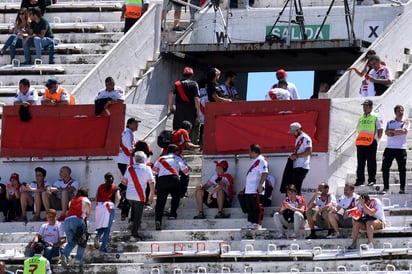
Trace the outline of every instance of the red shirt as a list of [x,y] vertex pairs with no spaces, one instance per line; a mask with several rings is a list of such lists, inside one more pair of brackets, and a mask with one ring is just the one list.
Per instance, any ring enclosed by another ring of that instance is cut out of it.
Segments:
[[115,185],[113,184],[111,185],[109,189],[107,189],[105,182],[98,187],[97,193],[96,202],[114,202],[113,196],[115,192],[117,189]]
[[[181,156],[185,147],[185,143],[187,142],[191,142],[188,131],[185,129],[182,128],[177,130],[172,131],[171,136],[171,140],[172,144],[174,144],[178,146],[178,151],[176,154],[180,156]],[[163,149],[160,156],[168,154],[167,153],[167,149]]]

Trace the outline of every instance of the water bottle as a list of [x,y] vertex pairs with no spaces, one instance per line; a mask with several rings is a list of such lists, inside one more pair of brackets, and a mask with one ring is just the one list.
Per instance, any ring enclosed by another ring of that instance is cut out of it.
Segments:
[[17,38],[18,40],[17,36],[15,36],[12,42],[12,45],[15,46],[17,42]]

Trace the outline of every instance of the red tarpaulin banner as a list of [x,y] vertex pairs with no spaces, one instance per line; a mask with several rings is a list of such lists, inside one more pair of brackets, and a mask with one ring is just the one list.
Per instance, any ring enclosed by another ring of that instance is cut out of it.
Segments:
[[35,157],[58,156],[96,156],[117,155],[119,148],[120,136],[124,127],[125,105],[121,104],[114,104],[110,106],[110,117],[105,112],[97,118],[94,113],[94,105],[54,106],[31,106],[30,111],[32,118],[29,122],[21,122],[19,116],[19,106],[12,106],[4,107],[3,112],[1,147],[1,157]]
[[294,122],[298,122],[302,125],[303,131],[307,133],[312,139],[314,152],[327,152],[328,148],[330,99],[323,99],[321,100],[268,101],[207,103],[206,108],[206,117],[205,121],[203,153],[207,155],[220,154],[243,154],[248,153],[248,149],[250,144],[256,143],[260,145],[265,153],[291,153],[294,148],[295,137],[288,133],[290,124]]

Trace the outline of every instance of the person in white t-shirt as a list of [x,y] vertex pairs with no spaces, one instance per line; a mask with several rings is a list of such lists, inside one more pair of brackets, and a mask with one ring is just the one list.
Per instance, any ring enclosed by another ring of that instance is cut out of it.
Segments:
[[[289,92],[292,100],[296,100],[299,99],[299,95],[296,87],[293,83],[289,82],[287,82],[287,74],[285,70],[281,69],[276,71],[276,77],[278,81],[285,81],[288,83],[287,88],[287,89]],[[279,87],[279,83],[272,85],[272,89],[277,88]]]
[[19,87],[16,93],[13,104],[16,105],[26,105],[24,106],[37,105],[38,103],[38,93],[35,89],[30,87],[30,83],[28,79],[24,78],[19,81]]
[[383,154],[382,171],[383,178],[384,188],[382,192],[385,193],[389,191],[389,178],[390,168],[394,159],[396,159],[397,164],[399,173],[400,189],[399,194],[405,194],[406,174],[407,150],[407,134],[409,130],[410,125],[408,119],[403,119],[404,113],[404,107],[401,105],[397,105],[394,107],[395,119],[388,122],[386,126],[385,133],[387,136],[387,144]]
[[273,89],[269,90],[265,97],[266,100],[280,101],[283,100],[291,100],[291,96],[289,91],[287,90],[288,84],[286,81],[282,80],[281,79],[278,83],[276,88],[271,88]]

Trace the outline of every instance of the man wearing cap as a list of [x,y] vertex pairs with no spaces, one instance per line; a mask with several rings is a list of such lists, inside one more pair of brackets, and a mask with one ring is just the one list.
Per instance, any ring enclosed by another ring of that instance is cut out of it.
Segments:
[[21,184],[19,180],[19,174],[17,173],[12,173],[10,177],[10,181],[6,185],[6,201],[7,199],[6,207],[3,212],[5,213],[5,220],[8,221],[18,220],[19,219],[21,215],[20,194]]
[[197,186],[195,194],[196,201],[199,212],[197,216],[194,216],[194,219],[205,219],[206,217],[203,210],[203,202],[210,208],[218,208],[218,211],[214,218],[229,218],[231,214],[224,213],[223,208],[227,208],[231,207],[232,202],[233,198],[233,177],[228,173],[226,173],[228,169],[228,162],[225,160],[220,160],[218,161],[213,161],[216,165],[216,171],[208,180],[205,184],[201,184]]
[[70,92],[58,84],[57,80],[56,80],[52,78],[45,83],[46,88],[44,92],[43,98],[41,102],[42,105],[74,105],[75,103],[74,97],[72,96]]
[[300,123],[296,122],[290,124],[290,128],[289,133],[294,135],[296,139],[295,144],[294,152],[290,155],[289,154],[289,159],[293,161],[292,184],[295,185],[298,194],[301,194],[301,189],[304,179],[310,168],[310,156],[312,152],[312,141],[310,137],[306,133],[302,131],[302,127]]
[[37,91],[33,88],[30,87],[30,83],[28,79],[24,78],[19,81],[19,87],[16,93],[13,104],[16,105],[23,105],[28,106],[33,105],[37,105],[38,101],[38,95]]
[[[278,81],[283,81],[287,82],[287,83],[287,89],[289,92],[292,100],[296,100],[299,99],[299,95],[296,86],[292,83],[287,81],[287,74],[285,70],[281,69],[280,69],[276,71],[276,77]],[[279,87],[279,83],[272,85],[272,89],[277,88]]]
[[[174,113],[173,122],[173,130],[176,130],[180,128],[182,121],[186,120],[190,122],[193,126],[192,130],[191,139],[197,144],[199,136],[200,114],[200,108],[199,89],[198,84],[194,81],[192,79],[194,73],[192,68],[186,66],[183,71],[183,78],[175,82],[169,94],[168,102],[169,104],[169,109],[171,113]],[[175,108],[173,104],[174,104],[175,102]]]
[[378,118],[376,114],[372,113],[373,104],[372,100],[366,99],[362,104],[364,113],[362,114],[358,120],[357,129],[358,135],[355,142],[357,150],[357,167],[356,174],[357,176],[355,186],[359,186],[365,184],[365,165],[367,161],[368,181],[368,185],[374,185],[376,182],[376,175],[377,165],[376,160],[377,144],[378,140],[382,137],[383,130],[382,125],[382,121]]

